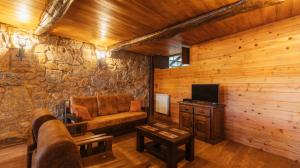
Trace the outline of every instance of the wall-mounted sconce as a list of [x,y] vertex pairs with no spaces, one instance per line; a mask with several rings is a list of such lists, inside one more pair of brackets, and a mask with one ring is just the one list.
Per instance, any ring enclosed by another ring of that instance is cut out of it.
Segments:
[[95,52],[97,60],[103,59],[109,57],[111,57],[111,51],[107,49],[107,47],[98,46],[98,48],[96,45]]
[[21,62],[25,56],[25,49],[27,42],[28,44],[29,39],[25,37],[19,37],[18,39],[18,43],[20,47],[19,48],[19,53],[16,55],[17,59],[18,57]]
[[18,48],[19,50],[18,54],[16,56],[21,62],[25,57],[25,49],[27,48],[31,48],[32,42],[31,38],[27,35],[22,35],[18,33],[14,33],[12,42],[13,42],[14,47]]
[[106,51],[104,50],[98,50],[97,48],[96,52],[96,56],[98,60],[101,59],[102,59],[106,57]]

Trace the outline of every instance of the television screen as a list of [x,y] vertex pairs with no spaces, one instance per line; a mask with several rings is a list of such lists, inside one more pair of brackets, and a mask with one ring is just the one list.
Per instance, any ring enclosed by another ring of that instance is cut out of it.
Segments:
[[193,84],[192,87],[192,99],[195,100],[203,101],[208,102],[218,103],[219,95],[218,97],[219,85],[217,84]]

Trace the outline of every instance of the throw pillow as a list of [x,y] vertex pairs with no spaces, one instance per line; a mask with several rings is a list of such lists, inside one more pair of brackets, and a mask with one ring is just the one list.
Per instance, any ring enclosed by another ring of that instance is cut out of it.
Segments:
[[87,121],[92,119],[92,118],[86,107],[79,105],[74,104],[74,105],[71,106],[71,111],[74,115],[75,113],[75,116],[80,118],[84,121]]
[[135,101],[131,101],[130,108],[130,112],[139,112],[143,110],[141,109],[142,107],[141,103],[142,104],[140,100],[133,100]]

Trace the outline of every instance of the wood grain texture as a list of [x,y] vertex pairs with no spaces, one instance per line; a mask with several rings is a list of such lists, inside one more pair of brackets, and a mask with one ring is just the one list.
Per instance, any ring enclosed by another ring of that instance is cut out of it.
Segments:
[[96,1],[86,0],[74,1],[74,2],[66,14],[54,27],[51,32],[54,34],[90,42],[100,46],[106,47],[122,41],[129,40],[164,28],[206,12],[237,1],[239,0],[227,0],[223,1],[215,0],[184,0],[186,1],[178,0],[129,0],[120,1],[102,0]]
[[158,40],[154,42],[147,43],[143,45],[130,48],[129,50],[134,52],[141,53],[148,55],[162,55],[166,56],[176,54],[180,49],[176,50],[176,46],[187,45],[193,45],[228,35],[243,31],[263,25],[284,19],[295,16],[300,14],[300,4],[299,0],[285,0],[285,2],[281,4],[271,7],[264,8],[241,14],[220,21],[216,21],[205,24],[188,31],[181,33],[174,37],[170,39],[166,40]]
[[[195,139],[195,159],[193,162],[183,161],[179,162],[178,166],[179,168],[202,167],[208,168],[229,167],[238,167],[261,168],[296,168],[300,166],[300,164],[285,158],[268,153],[227,140],[215,145],[211,145]],[[84,167],[91,168],[131,168],[161,168],[167,166],[164,162],[147,153],[148,152],[141,153],[137,152],[135,147],[136,141],[136,137],[135,132],[131,134],[125,135],[119,137],[115,137],[112,148],[115,158],[111,159],[95,158],[89,162],[89,164]],[[0,163],[1,167],[10,168],[19,168],[26,167],[26,145],[19,145],[17,146],[0,150]]]
[[300,23],[300,16],[292,18],[215,40],[198,45],[194,45],[191,49],[191,66],[172,69],[155,70],[155,92],[169,94],[171,99],[171,116],[174,121],[178,122],[178,102],[185,98],[191,98],[191,84],[202,83],[219,83],[221,86],[221,103],[226,104],[225,113],[225,120],[226,134],[227,138],[254,147],[295,160],[300,160],[300,67],[300,31],[299,27]]
[[243,13],[268,7],[278,5],[284,2],[286,0],[262,0],[258,1],[244,0],[240,0],[240,1],[221,7],[215,10],[210,11],[204,14],[202,14],[190,19],[188,19],[182,22],[160,30],[149,34],[125,41],[123,41],[108,47],[108,51],[117,51],[123,49],[129,48],[133,46],[139,46],[147,41],[151,41],[170,38],[178,34],[194,28],[209,22],[221,20]]
[[29,30],[31,30],[35,29],[39,22],[40,17],[44,9],[46,2],[46,0],[0,0],[0,22],[16,26],[17,27]]

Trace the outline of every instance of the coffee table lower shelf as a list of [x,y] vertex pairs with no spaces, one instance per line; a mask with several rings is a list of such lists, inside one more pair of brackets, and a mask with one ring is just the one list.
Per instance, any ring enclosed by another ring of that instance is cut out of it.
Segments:
[[[167,161],[166,159],[168,154],[168,150],[167,146],[163,145],[153,141],[149,141],[151,142],[145,143],[145,148],[149,153],[166,162]],[[177,162],[178,162],[184,159],[185,157],[185,151],[181,149],[178,148],[177,151],[178,152],[177,155],[178,157]]]

